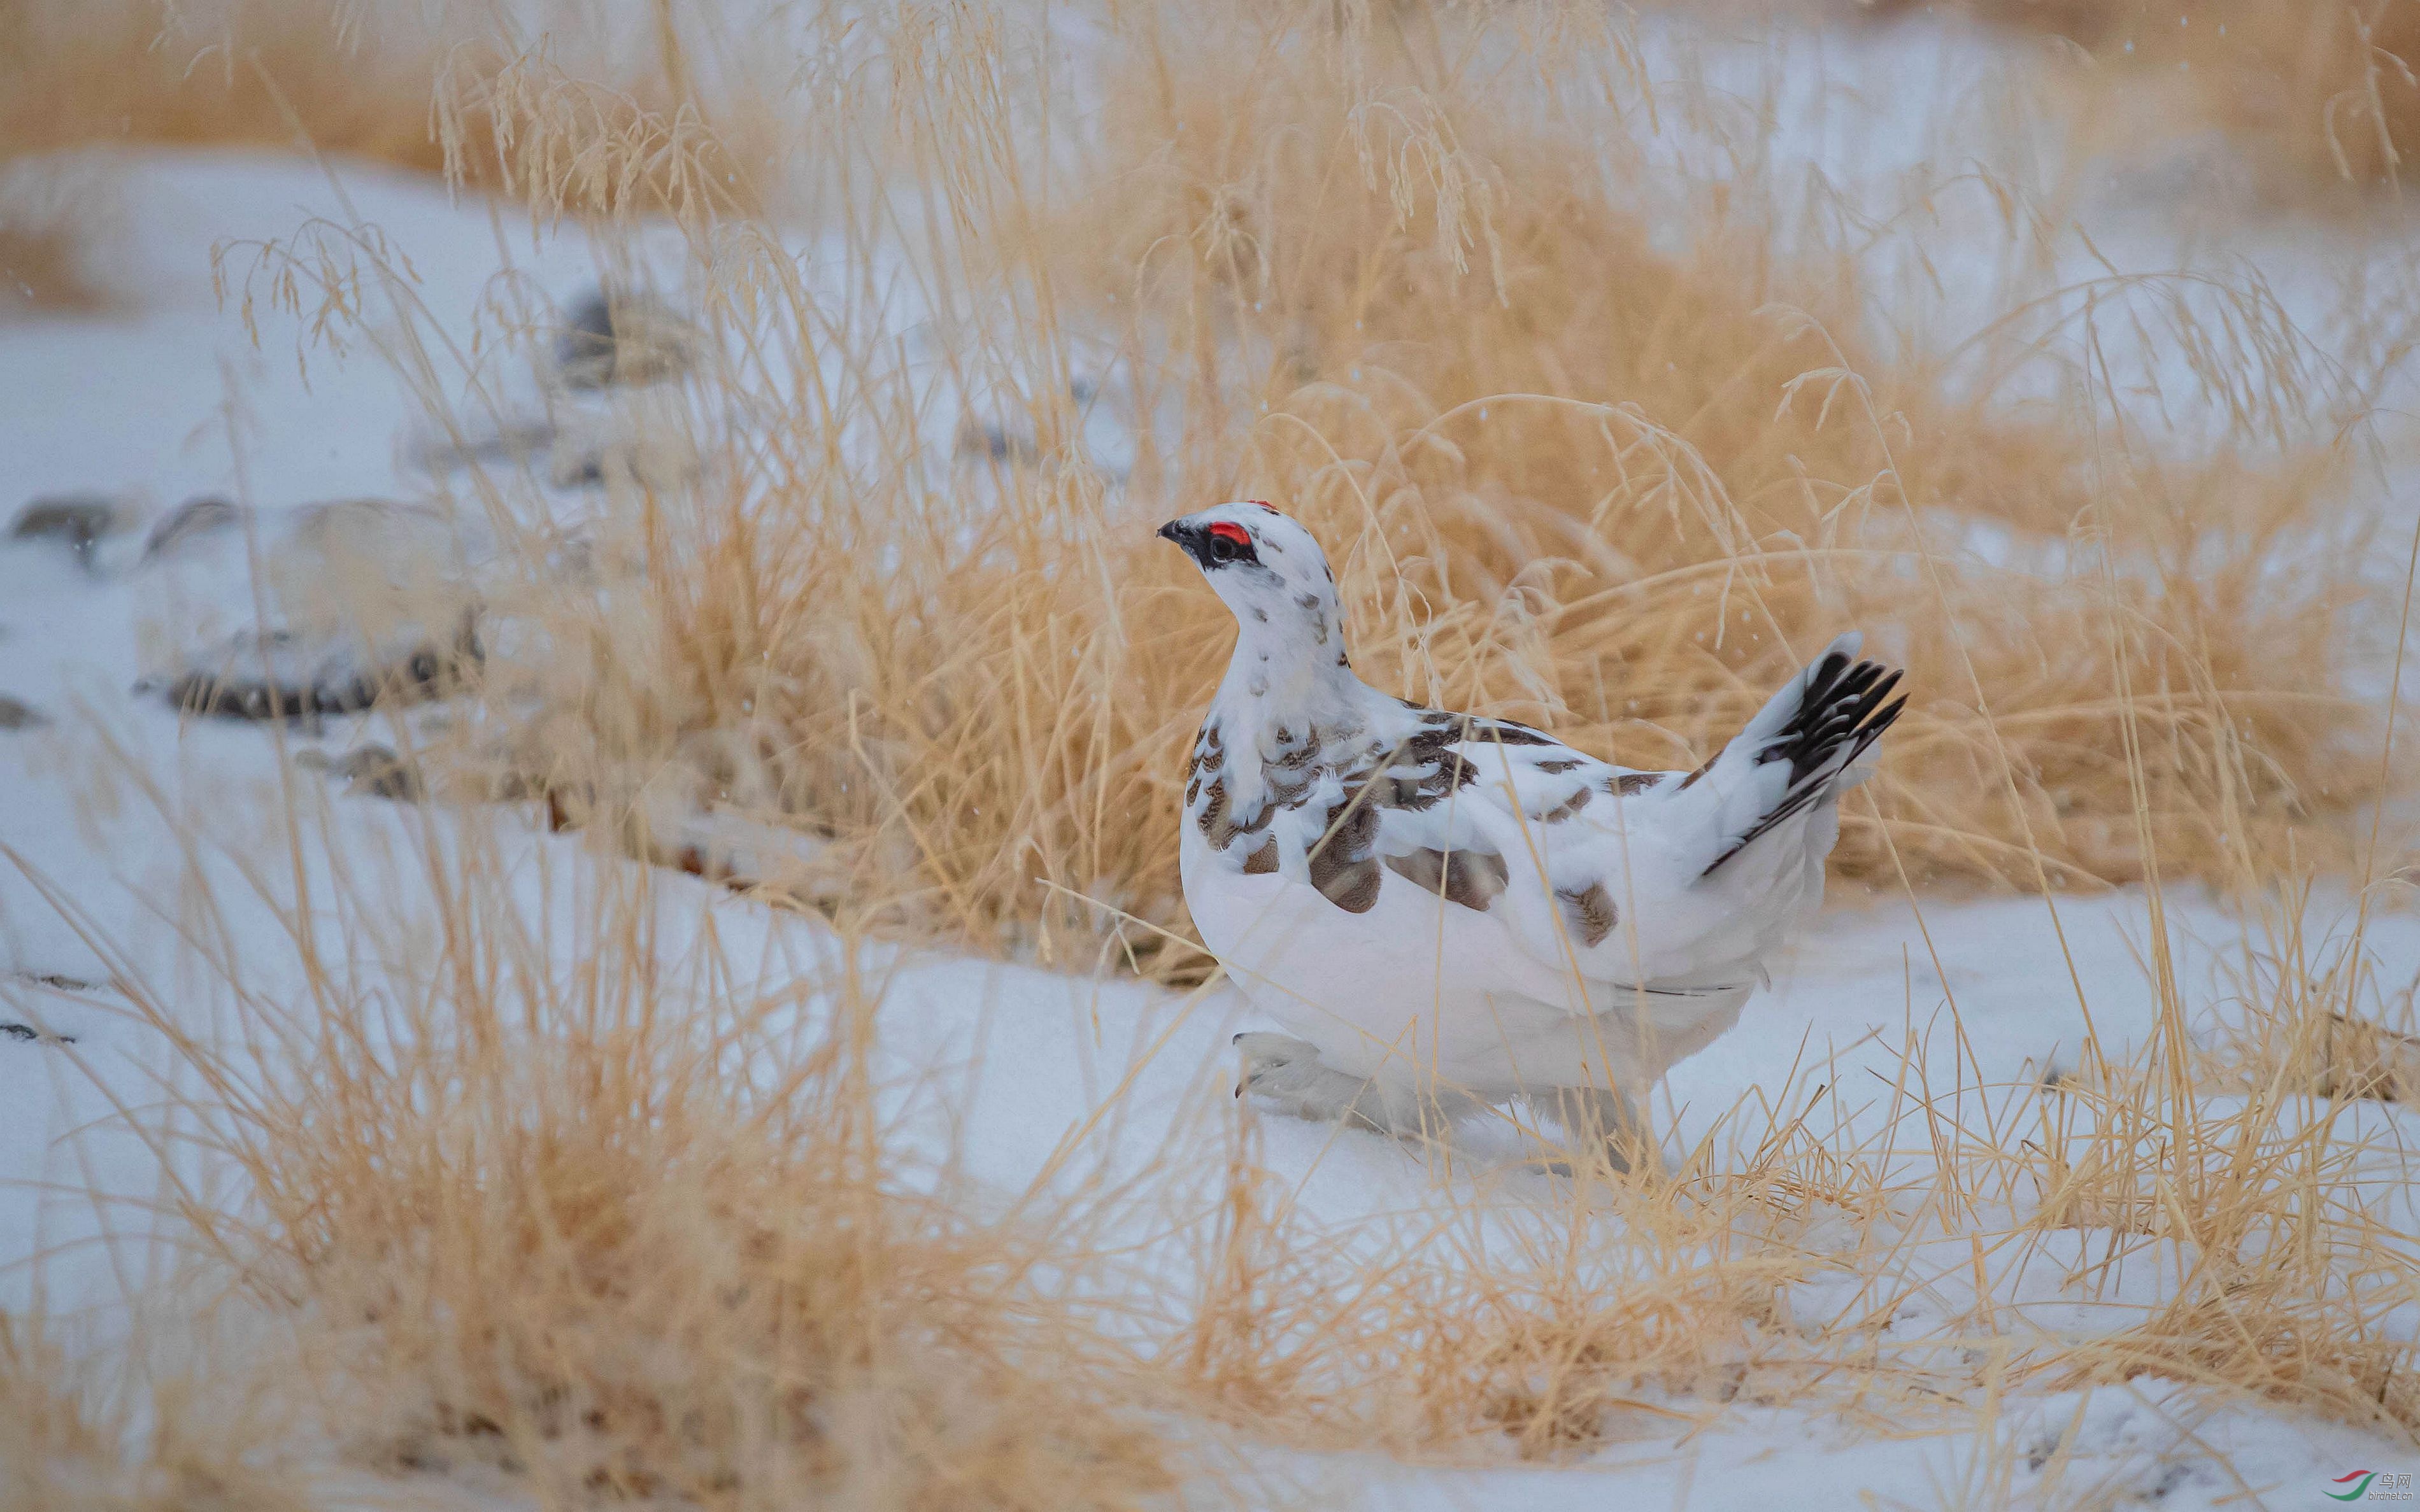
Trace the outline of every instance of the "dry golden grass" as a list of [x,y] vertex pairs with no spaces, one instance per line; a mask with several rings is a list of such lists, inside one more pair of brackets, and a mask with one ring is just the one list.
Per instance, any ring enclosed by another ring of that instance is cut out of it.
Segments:
[[12,0],[0,12],[0,147],[10,155],[99,143],[291,147],[302,137],[325,151],[360,155],[436,171],[444,160],[430,129],[429,92],[440,54],[430,39],[397,24],[394,34],[362,28],[360,9],[336,0],[225,0],[200,5],[114,0],[89,5]]
[[[2420,140],[2420,7],[2410,0],[2220,0],[2216,3],[2149,5],[2087,0],[1969,0],[1961,8],[2003,25],[2052,34],[2077,43],[2105,89],[2098,104],[2118,107],[2114,131],[2172,132],[2206,124],[2226,130],[2263,192],[2279,200],[2307,200],[2348,188],[2400,193],[2408,160]],[[1869,8],[1886,15],[1908,8],[1887,2]],[[2114,136],[2110,145],[2123,151],[2141,143]]]
[[[1677,86],[1644,96],[1625,34],[1568,17],[1551,53],[1516,20],[1443,11],[1345,24],[1241,8],[1117,15],[1099,111],[1044,172],[1014,110],[981,108],[1025,58],[1016,39],[862,25],[798,87],[836,152],[823,203],[843,229],[853,300],[893,265],[916,268],[918,297],[959,311],[946,351],[914,365],[747,225],[698,227],[715,270],[700,296],[728,354],[707,374],[698,482],[630,492],[601,551],[608,585],[525,584],[513,609],[548,627],[499,682],[527,769],[573,819],[645,788],[779,819],[832,841],[837,888],[866,919],[982,946],[1089,961],[1107,907],[1150,926],[1125,942],[1140,958],[1183,929],[1172,836],[1184,745],[1222,664],[1228,623],[1150,528],[1218,498],[1268,498],[1312,524],[1337,563],[1363,674],[1407,698],[1520,717],[1637,766],[1694,766],[1811,650],[1852,625],[1908,668],[1913,702],[1848,825],[1836,868],[1848,876],[2044,888],[2140,880],[2149,833],[2171,875],[2234,882],[2226,836],[2330,846],[2330,824],[2373,792],[2375,712],[2343,691],[2362,595],[2343,516],[2364,376],[2323,378],[2257,290],[2219,290],[2215,317],[2155,279],[2083,291],[2111,321],[2170,322],[2228,426],[2214,445],[2181,450],[2113,413],[2087,362],[2022,411],[2006,393],[2100,336],[2030,311],[1945,363],[1876,354],[1849,263],[1774,253],[1778,209],[1751,178],[1700,193],[1652,187],[1636,118],[1714,108]],[[979,455],[937,462],[936,411],[980,401],[999,414]],[[1088,449],[1088,411],[1123,414],[1134,456],[1118,478]],[[935,201],[896,231],[861,203],[905,179]],[[2141,722],[2139,795],[2122,757],[2126,719]],[[876,62],[897,64],[891,90],[852,93]]]
[[251,147],[365,157],[516,196],[544,185],[547,209],[584,213],[728,212],[755,203],[757,166],[733,146],[762,143],[738,110],[708,131],[672,7],[659,6],[648,46],[606,63],[583,56],[575,74],[562,52],[593,30],[569,4],[512,13],[474,0],[427,8],[382,7],[357,0],[7,0],[0,4],[0,158],[86,146]]
[[[395,1474],[501,1473],[551,1505],[659,1498],[676,1505],[931,1509],[1134,1507],[1171,1487],[1179,1452],[1152,1427],[1132,1352],[1085,1326],[1051,1284],[1087,1260],[1038,1223],[978,1223],[950,1206],[895,1144],[866,1072],[873,1004],[846,967],[795,961],[747,987],[748,961],[685,949],[645,871],[549,875],[478,830],[408,842],[399,876],[361,854],[317,876],[314,911],[286,915],[293,959],[228,961],[213,988],[236,1006],[216,1035],[195,1035],[192,984],[151,986],[132,963],[116,963],[139,1014],[175,1045],[194,1088],[199,1143],[240,1176],[244,1197],[225,1208],[178,1199],[167,1215],[198,1256],[226,1268],[293,1349],[266,1362],[294,1410],[281,1435],[326,1438],[351,1463]],[[0,1404],[20,1391],[45,1412],[9,1422],[52,1458],[102,1456],[104,1440],[39,1391],[0,1332]],[[195,864],[183,895],[200,933],[259,903]],[[225,1499],[122,1504],[271,1507],[230,1486]],[[116,1509],[121,1503],[63,1491],[44,1506]],[[358,967],[391,961],[400,975],[372,981]],[[398,908],[396,887],[427,898]]]
[[[2285,905],[2245,956],[2234,1041],[2213,1053],[2187,1031],[2201,1011],[2155,944],[2162,1017],[2138,1052],[2086,1057],[2057,1083],[1995,1084],[1959,1057],[1950,1086],[1912,1024],[1895,1085],[1859,1092],[1821,1064],[1733,1107],[1669,1180],[1584,1171],[1566,1185],[1463,1165],[1416,1210],[1342,1218],[1307,1212],[1260,1161],[1250,1110],[1219,1094],[1181,1114],[1140,1175],[1086,1177],[1081,1139],[996,1220],[969,1217],[960,1183],[902,1142],[902,1088],[876,1083],[869,1056],[897,1011],[879,1001],[880,949],[796,931],[765,944],[743,913],[706,924],[700,901],[604,854],[583,861],[473,825],[419,830],[389,862],[359,840],[321,863],[315,821],[301,824],[311,911],[281,913],[292,951],[226,955],[170,994],[113,959],[139,1013],[179,1050],[188,1134],[241,1170],[249,1201],[183,1211],[191,1243],[256,1299],[293,1354],[268,1361],[298,1415],[201,1448],[171,1435],[139,1472],[63,1396],[23,1335],[0,1335],[1,1394],[28,1465],[97,1464],[163,1503],[53,1477],[57,1509],[201,1505],[184,1476],[254,1474],[233,1505],[303,1504],[233,1446],[337,1444],[349,1460],[390,1473],[512,1487],[558,1506],[642,1498],[713,1507],[1125,1507],[1236,1477],[1249,1445],[1386,1450],[1419,1462],[1560,1461],[1757,1408],[1827,1414],[1846,1432],[1976,1434],[2029,1394],[2157,1379],[2194,1387],[2200,1412],[2262,1400],[2420,1443],[2414,1341],[2394,1319],[2420,1303],[2407,1239],[2385,1227],[2409,1159],[2339,1103],[2307,1098],[2326,1023],[2379,1017],[2383,980],[2351,936],[2304,937],[2307,909]],[[245,886],[198,862],[177,906],[194,939],[274,939],[240,917],[292,886],[271,864]],[[2119,1505],[2130,1483],[2053,1472],[2027,1487],[2047,1504]],[[195,1036],[197,993],[233,1010],[208,1039]],[[2247,1097],[2211,1098],[2252,1063],[2272,1068]],[[2057,1319],[2097,1301],[2112,1319],[2097,1333]],[[1097,1128],[1135,1112],[1112,1093]]]
[[[98,1355],[77,1355],[45,1335],[42,1316],[0,1314],[0,1504],[27,1512],[296,1512],[309,1504],[283,1447],[265,1454],[263,1446],[291,1428],[245,1418],[242,1386],[229,1380],[106,1367]],[[142,1423],[135,1425],[133,1393],[142,1394]]]
[[[2137,1050],[2112,1060],[2088,1044],[2081,1069],[2051,1082],[1995,1083],[1960,1059],[1954,1087],[1928,1081],[1915,1025],[1884,1119],[1841,1112],[1840,1097],[1866,1097],[1820,1072],[1741,1102],[1668,1184],[1584,1178],[1567,1207],[1448,1197],[1414,1237],[1338,1234],[1301,1218],[1243,1162],[1189,1335],[1198,1381],[1248,1424],[1336,1448],[1382,1443],[1403,1455],[1487,1455],[1491,1443],[1546,1458],[1717,1420],[1729,1403],[1816,1410],[1866,1431],[1970,1433],[2025,1393],[2153,1380],[2189,1383],[2207,1406],[2255,1399],[2359,1426],[2398,1444],[2420,1441],[2419,1347],[2397,1319],[2420,1295],[2395,1204],[2410,1171],[2408,1152],[2383,1119],[2356,1131],[2355,1102],[2313,1099],[2325,1025],[2374,1020],[2386,1006],[2359,933],[2305,939],[2306,912],[2288,906],[2246,941],[2247,991],[2229,1047],[2213,1056],[2188,1030],[2209,1006],[2179,991],[2164,947],[2149,966],[2164,981],[2157,1029]],[[2122,1487],[2066,1484],[2055,1473],[2022,1498],[2006,1484],[1977,1505],[2121,1504]],[[2096,1333],[2037,1319],[2048,1275],[2057,1301],[2104,1304],[2112,1322]],[[1859,1282],[1846,1306],[1792,1309],[1808,1284],[1846,1276]],[[2241,1100],[2211,1094],[2247,1055],[2270,1072]],[[1940,1033],[1963,1045],[1953,999]]]

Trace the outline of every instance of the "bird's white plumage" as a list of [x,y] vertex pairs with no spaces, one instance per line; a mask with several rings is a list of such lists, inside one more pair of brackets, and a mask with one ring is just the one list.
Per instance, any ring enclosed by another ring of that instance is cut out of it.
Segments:
[[1613,766],[1521,725],[1419,708],[1366,687],[1350,670],[1331,573],[1311,534],[1263,504],[1226,504],[1172,523],[1163,532],[1194,555],[1241,626],[1236,651],[1197,740],[1187,787],[1181,875],[1199,932],[1255,1006],[1313,1046],[1333,1071],[1406,1094],[1495,1100],[1588,1086],[1633,1095],[1730,1026],[1792,921],[1821,900],[1823,861],[1838,834],[1837,794],[1855,779],[1853,764],[1897,709],[1878,707],[1890,684],[1846,636],[1779,694],[1718,757],[1696,773],[1637,773]]

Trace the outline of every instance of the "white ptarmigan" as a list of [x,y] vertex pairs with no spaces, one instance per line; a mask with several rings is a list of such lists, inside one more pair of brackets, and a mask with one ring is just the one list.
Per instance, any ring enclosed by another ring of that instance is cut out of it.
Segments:
[[1263,502],[1232,502],[1169,522],[1158,533],[1186,549],[1239,623],[1240,637],[1190,756],[1181,856],[1184,895],[1202,936],[1254,1006],[1293,1032],[1242,1034],[1246,1087],[1309,1119],[1345,1119],[1400,1135],[1519,1098],[1625,1168],[1648,1139],[1631,1100],[1734,1024],[1772,949],[1822,895],[1824,861],[1838,836],[1837,797],[1865,774],[1858,762],[1901,709],[1887,699],[1900,674],[1856,657],[1860,638],[1845,634],[1770,701],[1712,761],[1691,773],[1625,771],[1518,723],[1423,708],[1372,689],[1351,671],[1333,575],[1311,532]]

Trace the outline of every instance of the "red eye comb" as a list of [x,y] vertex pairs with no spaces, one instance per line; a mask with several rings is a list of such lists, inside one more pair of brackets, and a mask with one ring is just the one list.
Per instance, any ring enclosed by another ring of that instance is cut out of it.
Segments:
[[1231,522],[1221,521],[1209,526],[1209,534],[1249,548],[1251,539],[1248,532],[1241,526]]

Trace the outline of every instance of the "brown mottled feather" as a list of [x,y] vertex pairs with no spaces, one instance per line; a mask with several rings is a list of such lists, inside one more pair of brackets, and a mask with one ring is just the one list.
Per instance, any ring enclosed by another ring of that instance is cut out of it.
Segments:
[[1565,802],[1532,814],[1531,818],[1545,824],[1560,824],[1574,817],[1588,806],[1594,795],[1592,789],[1584,786],[1578,790]]
[[1505,746],[1550,746],[1559,744],[1551,736],[1526,727],[1497,720],[1473,720],[1470,737],[1473,741],[1500,743]]
[[1361,861],[1323,866],[1321,858],[1314,858],[1311,868],[1315,886],[1329,902],[1349,913],[1366,913],[1375,904],[1382,884],[1381,869],[1374,860],[1365,858]]
[[1252,818],[1248,821],[1232,812],[1220,814],[1215,821],[1209,818],[1210,810],[1204,809],[1203,832],[1213,849],[1224,851],[1238,838],[1254,835],[1268,827],[1277,811],[1275,806],[1264,801]]
[[1619,916],[1614,902],[1602,881],[1594,881],[1583,889],[1558,889],[1557,896],[1564,906],[1568,922],[1575,930],[1585,946],[1592,948],[1601,943],[1618,924]]
[[1226,815],[1228,795],[1223,774],[1213,779],[1202,795],[1201,810],[1196,821],[1205,835],[1215,834]]
[[1385,856],[1385,865],[1426,891],[1441,894],[1448,901],[1480,912],[1485,912],[1507,886],[1509,869],[1501,856],[1474,851],[1443,852],[1427,847],[1404,855]]
[[1329,810],[1322,837],[1308,856],[1311,885],[1332,903],[1350,913],[1364,913],[1375,904],[1382,880],[1380,867],[1373,853],[1379,822],[1379,810],[1367,801],[1357,801],[1359,789],[1349,789],[1343,800]]

